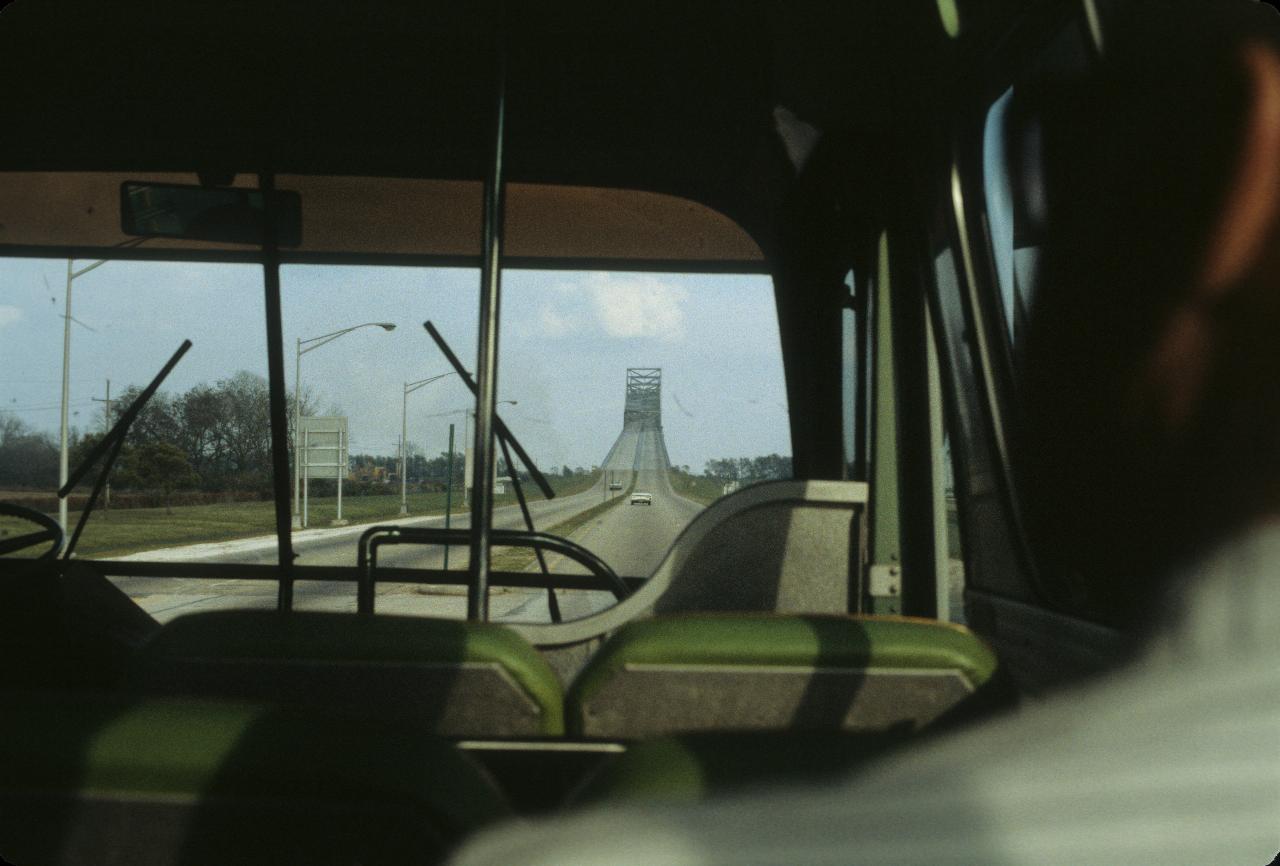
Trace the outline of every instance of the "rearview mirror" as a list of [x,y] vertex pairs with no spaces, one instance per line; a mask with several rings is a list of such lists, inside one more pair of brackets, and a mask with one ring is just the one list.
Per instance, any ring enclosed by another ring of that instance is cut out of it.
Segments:
[[[223,188],[127,181],[121,185],[121,226],[124,233],[130,235],[260,245],[264,242],[265,200],[263,191],[243,188]],[[278,246],[295,247],[301,244],[301,210],[299,194],[289,191],[273,191],[271,200]]]

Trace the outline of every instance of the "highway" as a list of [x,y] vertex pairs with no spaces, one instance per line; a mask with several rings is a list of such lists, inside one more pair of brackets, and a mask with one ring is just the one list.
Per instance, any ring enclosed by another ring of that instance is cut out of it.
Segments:
[[[620,575],[645,576],[651,575],[677,535],[702,506],[675,494],[667,474],[668,460],[661,429],[651,422],[628,421],[605,460],[601,479],[587,491],[567,497],[529,503],[536,529],[547,529],[621,493],[607,491],[609,476],[625,480],[635,471],[635,490],[653,494],[652,506],[621,503],[578,528],[570,537],[609,563]],[[234,579],[214,581],[173,578],[115,578],[114,583],[162,622],[188,612],[232,608],[274,608],[277,588],[272,582]],[[461,588],[388,583],[379,585],[376,609],[380,612],[462,618],[465,614],[465,591]],[[366,526],[305,530],[294,535],[300,565],[355,565],[357,540]],[[276,563],[274,538],[248,543],[232,543],[153,552],[133,557],[152,560],[177,559],[188,562]],[[491,618],[497,621],[547,622],[550,618],[545,590],[498,590],[491,594]],[[295,586],[295,610],[355,611],[355,583],[300,581]],[[442,568],[442,549],[404,546],[384,548],[379,554],[379,565],[416,568]],[[561,591],[559,595],[564,619],[577,619],[614,602],[607,592]],[[518,505],[494,510],[495,528],[525,528]],[[444,526],[444,516],[380,521],[412,526]],[[552,555],[547,562],[553,571],[582,573],[581,567]],[[469,559],[466,547],[455,547],[450,550],[450,568],[463,568]],[[453,514],[451,526],[469,527],[469,514]]]
[[[600,555],[620,575],[648,576],[653,573],[677,536],[702,508],[700,504],[681,497],[672,488],[667,470],[669,464],[661,431],[657,429],[624,430],[603,468],[616,471],[632,468],[636,474],[634,491],[652,493],[652,506],[632,505],[625,501],[584,525],[571,535],[572,540]],[[585,591],[563,591],[559,594],[562,615],[566,621],[583,617],[614,603],[610,593]],[[545,593],[535,593],[522,604],[503,612],[505,621],[548,622],[549,618]],[[584,573],[580,567],[559,557],[551,557],[547,563],[553,572]]]

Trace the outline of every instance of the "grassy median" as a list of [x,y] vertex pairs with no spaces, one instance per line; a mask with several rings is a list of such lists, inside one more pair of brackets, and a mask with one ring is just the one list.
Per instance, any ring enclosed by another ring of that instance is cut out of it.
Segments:
[[[148,550],[193,544],[225,541],[275,533],[274,502],[266,501],[190,506],[174,506],[168,514],[164,508],[115,509],[108,512],[95,509],[77,546],[76,555],[85,558],[115,557]],[[397,492],[383,495],[343,497],[343,518],[352,524],[397,519],[400,513],[400,496]],[[406,499],[410,516],[415,517],[443,514],[445,510],[445,492],[411,493]],[[311,497],[308,510],[311,528],[328,527],[336,515],[336,497]],[[571,495],[590,488],[599,478],[599,472],[578,476],[549,479],[559,496]],[[495,497],[495,507],[516,503],[514,492],[509,490]],[[35,526],[15,523],[13,527],[0,526],[0,537],[8,530],[17,533],[33,531]],[[465,512],[467,508],[459,491],[454,491],[452,513]],[[531,500],[543,499],[535,484],[525,482],[526,496]],[[69,514],[70,529],[79,519],[79,511]]]
[[719,479],[690,475],[673,468],[668,471],[668,476],[673,489],[676,493],[685,498],[706,506],[723,496],[723,481]]

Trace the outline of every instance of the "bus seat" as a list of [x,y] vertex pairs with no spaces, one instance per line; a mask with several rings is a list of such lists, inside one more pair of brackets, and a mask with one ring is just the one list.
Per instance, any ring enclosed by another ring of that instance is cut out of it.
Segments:
[[69,866],[260,863],[373,864],[439,861],[464,835],[510,813],[489,777],[465,755],[444,740],[423,736],[417,727],[382,719],[361,720],[251,703],[176,699],[128,699],[10,692],[0,695],[0,852],[7,863]]
[[88,689],[107,690],[118,687],[137,648],[158,631],[160,625],[99,572],[84,563],[73,561],[60,567],[51,566],[0,579],[0,689]]
[[663,588],[652,607],[655,614],[701,611],[762,611],[842,614],[851,609],[850,592],[856,590],[856,567],[863,545],[863,525],[868,488],[865,483],[848,481],[773,481],[751,485],[718,500],[697,515],[678,538],[648,584]]
[[363,617],[338,613],[234,610],[192,614],[172,620],[136,654],[128,682],[133,690],[150,694],[203,695],[321,705],[364,712],[375,706],[380,712],[413,718],[434,733],[452,736],[551,736],[563,734],[563,690],[554,672],[531,645],[502,625],[396,616]]
[[988,646],[964,627],[936,621],[901,617],[785,616],[762,614],[692,614],[633,621],[617,631],[574,681],[565,700],[569,733],[585,737],[637,739],[671,733],[705,730],[825,730],[864,733],[919,730],[975,692],[995,672],[996,658]]
[[587,658],[577,650],[639,620],[655,616],[700,612],[717,613],[845,614],[855,606],[860,595],[859,579],[865,555],[867,484],[860,481],[772,481],[752,484],[713,502],[694,516],[672,544],[652,575],[628,598],[585,619],[563,623],[512,623],[511,628],[535,645],[561,656],[565,682],[572,679]]
[[570,797],[574,805],[605,801],[696,802],[714,794],[727,794],[757,785],[786,783],[815,784],[840,778],[864,761],[878,756],[907,739],[906,732],[893,730],[871,734],[853,734],[824,731],[784,732],[699,732],[653,738],[632,744],[626,751],[599,766]]

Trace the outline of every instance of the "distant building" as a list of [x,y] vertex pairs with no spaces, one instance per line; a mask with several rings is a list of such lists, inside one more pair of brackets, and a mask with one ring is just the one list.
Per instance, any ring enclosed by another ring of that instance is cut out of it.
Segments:
[[389,471],[386,467],[370,463],[360,463],[353,466],[349,472],[348,479],[368,483],[388,483],[394,479],[394,472]]

